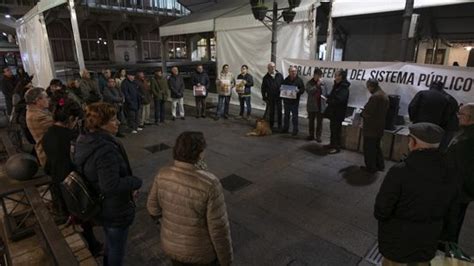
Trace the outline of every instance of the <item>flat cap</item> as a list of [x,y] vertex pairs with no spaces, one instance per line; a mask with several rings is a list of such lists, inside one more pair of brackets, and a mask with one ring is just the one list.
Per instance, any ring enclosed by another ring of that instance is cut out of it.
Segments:
[[410,135],[426,143],[431,144],[436,144],[440,143],[445,133],[443,129],[437,125],[432,123],[422,122],[421,123],[417,123],[409,125],[409,127]]

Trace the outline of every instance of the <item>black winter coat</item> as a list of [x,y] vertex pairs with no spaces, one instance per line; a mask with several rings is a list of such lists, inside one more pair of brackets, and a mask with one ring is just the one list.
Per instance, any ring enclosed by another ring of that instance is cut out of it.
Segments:
[[62,182],[67,176],[70,172],[74,170],[73,164],[71,160],[71,143],[77,136],[76,132],[68,128],[52,125],[43,137],[43,148],[45,152],[47,159],[45,167],[45,172],[52,177],[54,182]]
[[138,111],[139,110],[142,103],[142,97],[139,90],[140,90],[138,85],[135,81],[131,81],[127,79],[125,79],[121,84],[121,90],[125,100],[125,106],[130,110],[134,111]]
[[266,101],[269,99],[279,99],[280,97],[280,87],[284,80],[284,78],[282,74],[278,72],[276,72],[274,77],[272,77],[268,72],[263,78],[261,89],[261,92],[263,100]]
[[447,165],[438,149],[420,150],[411,152],[406,160],[392,167],[387,173],[376,199],[374,214],[379,223],[378,233],[379,249],[382,255],[391,260],[402,263],[430,261],[435,255],[437,244],[441,234],[444,219],[456,205],[457,191],[455,180],[450,177]]
[[454,118],[458,109],[457,102],[450,98],[450,95],[442,91],[435,89],[431,89],[427,90],[419,91],[411,101],[408,108],[410,120],[414,123],[427,122],[436,124],[446,130],[455,131],[457,127],[456,122],[456,118]]
[[286,85],[295,86],[298,88],[297,97],[297,99],[293,99],[283,98],[284,103],[287,104],[293,104],[298,105],[300,100],[301,95],[305,92],[305,86],[303,80],[299,77],[298,76],[293,80],[291,80],[289,76],[282,82],[282,85]]
[[102,194],[104,198],[102,202],[102,209],[96,219],[105,226],[118,227],[122,227],[129,226],[133,221],[135,214],[135,204],[132,195],[133,191],[139,189],[142,184],[142,180],[133,176],[126,153],[121,143],[108,133],[102,132],[93,132],[79,136],[75,146],[74,159],[74,163],[78,171],[89,181],[96,192]]
[[171,98],[176,99],[183,98],[185,86],[183,78],[181,75],[174,76],[176,75],[171,75],[168,80],[169,87],[171,94]]
[[192,82],[193,86],[200,84],[206,88],[206,93],[204,97],[205,97],[209,94],[208,93],[210,82],[210,80],[208,74],[204,72],[198,73],[200,72],[195,71],[192,75]]
[[333,88],[330,94],[327,99],[327,103],[328,105],[325,112],[325,116],[331,120],[343,122],[346,115],[349,97],[349,88],[351,84],[347,80],[343,80],[338,84],[334,83]]

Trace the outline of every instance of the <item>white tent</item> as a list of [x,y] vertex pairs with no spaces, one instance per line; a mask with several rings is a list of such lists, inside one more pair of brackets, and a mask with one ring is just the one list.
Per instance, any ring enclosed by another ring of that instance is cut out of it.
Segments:
[[[207,10],[197,12],[161,27],[160,32],[161,36],[198,33],[203,32],[216,32],[217,67],[219,72],[223,64],[229,64],[231,70],[236,76],[240,71],[241,65],[245,64],[249,66],[249,72],[254,78],[254,87],[252,91],[252,107],[260,108],[264,107],[260,91],[261,81],[266,72],[266,65],[270,62],[271,54],[271,31],[260,22],[253,17],[251,7],[248,0],[236,0],[231,3],[223,2],[216,5]],[[314,13],[309,12],[318,1],[312,0],[303,0],[300,6],[295,10],[297,14],[293,22],[287,25],[281,18],[282,25],[278,26],[277,67],[281,72],[281,58],[291,58],[312,59],[310,44],[314,42],[315,32],[310,37],[313,28]],[[288,7],[288,0],[277,0],[279,8]],[[266,1],[271,10],[273,1]]]

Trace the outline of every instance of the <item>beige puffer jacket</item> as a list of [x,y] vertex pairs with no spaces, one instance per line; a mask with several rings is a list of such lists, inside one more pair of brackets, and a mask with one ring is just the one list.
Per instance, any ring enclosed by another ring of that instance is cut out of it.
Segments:
[[185,263],[191,263],[204,264],[212,262],[217,259],[220,265],[225,266],[232,264],[233,255],[229,225],[222,187],[217,177],[211,173],[197,168],[191,164],[175,161],[173,166],[162,168],[155,179],[148,197],[147,208],[150,214],[154,216],[161,216],[161,244],[164,251],[173,259]]

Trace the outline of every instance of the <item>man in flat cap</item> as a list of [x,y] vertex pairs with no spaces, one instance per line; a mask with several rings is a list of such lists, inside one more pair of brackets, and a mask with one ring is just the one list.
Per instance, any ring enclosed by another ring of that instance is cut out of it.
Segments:
[[474,201],[474,103],[469,103],[461,107],[458,113],[459,123],[461,131],[453,140],[449,146],[447,155],[450,171],[457,182],[460,192],[457,211],[455,215],[454,215],[447,220],[445,231],[442,236],[442,240],[447,240],[451,242],[458,242],[460,233],[464,220],[466,212],[470,202]]
[[384,171],[385,166],[384,159],[380,144],[384,133],[387,112],[389,107],[389,100],[385,92],[381,89],[377,80],[375,79],[369,79],[366,84],[367,88],[371,94],[371,96],[365,106],[361,114],[363,118],[363,138],[364,136],[363,148],[365,163],[365,167],[360,167],[370,173],[374,173],[378,171]]
[[409,146],[410,153],[404,161],[392,167],[387,173],[376,199],[374,214],[379,223],[378,230],[379,249],[384,258],[383,265],[405,265],[409,263],[416,265],[428,265],[435,256],[438,240],[443,228],[443,222],[448,213],[455,204],[457,193],[456,182],[450,177],[448,168],[438,148],[444,134],[444,130],[435,124],[422,122],[410,125]]

